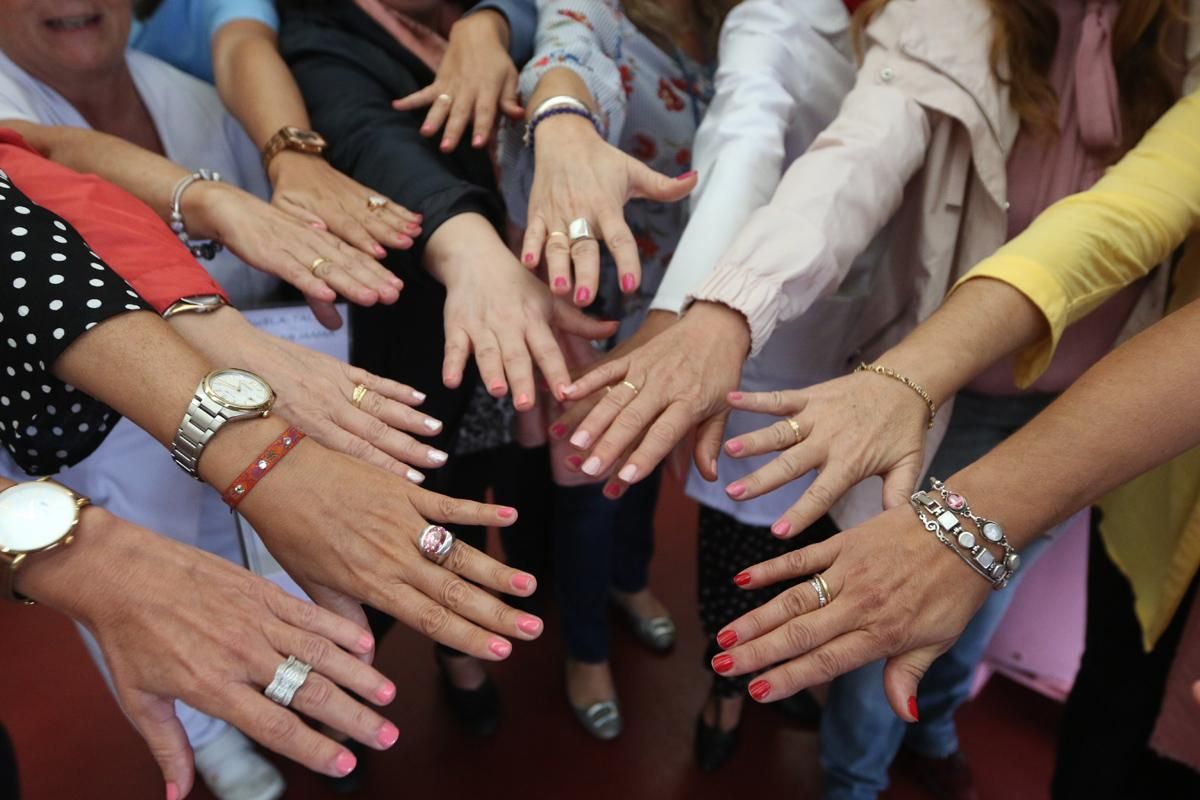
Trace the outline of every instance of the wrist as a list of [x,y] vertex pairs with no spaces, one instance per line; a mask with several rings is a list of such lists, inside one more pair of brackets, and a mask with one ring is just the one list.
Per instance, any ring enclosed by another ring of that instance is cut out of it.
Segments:
[[280,182],[287,173],[312,167],[318,164],[327,164],[323,155],[292,149],[284,149],[275,154],[268,164],[266,171],[269,182],[274,187]]
[[192,240],[220,240],[220,210],[235,200],[238,189],[232,185],[219,181],[196,181],[186,188],[180,198],[180,211],[183,217],[187,234]]
[[749,356],[751,344],[750,326],[746,318],[741,312],[723,304],[705,301],[699,301],[691,305],[682,320],[693,328],[703,331],[710,340],[737,357],[742,362]]
[[473,212],[466,212],[448,219],[438,227],[428,239],[423,255],[423,262],[427,271],[448,289],[454,288],[466,281],[476,282],[486,276],[503,269],[506,261],[516,262],[510,251],[505,247],[489,221],[481,215]]
[[540,163],[546,157],[553,157],[556,153],[561,154],[561,147],[590,142],[600,143],[604,141],[592,120],[580,114],[572,113],[559,113],[543,117],[537,124],[532,138],[538,146],[533,147],[535,162]]
[[503,50],[508,50],[511,40],[511,32],[507,17],[501,12],[494,9],[482,9],[461,18],[452,25],[448,38],[452,43],[457,39],[465,39],[470,42],[477,41],[488,43],[497,42]]

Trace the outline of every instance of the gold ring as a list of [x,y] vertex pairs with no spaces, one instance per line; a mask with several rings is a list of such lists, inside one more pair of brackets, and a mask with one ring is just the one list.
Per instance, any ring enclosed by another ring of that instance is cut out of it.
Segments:
[[799,444],[804,438],[799,424],[796,419],[790,417],[786,419],[787,424],[791,427],[795,437],[795,443]]
[[635,396],[639,394],[640,390],[635,384],[628,380],[623,380],[620,384],[629,388],[634,392]]
[[554,236],[561,236],[569,238],[566,232],[560,231],[552,231],[547,234],[547,238]]
[[361,402],[369,391],[366,385],[360,383],[355,386],[352,395],[352,404],[357,408],[361,408]]
[[453,103],[453,98],[450,94],[442,93],[437,96],[436,101],[439,102]]
[[817,594],[819,606],[821,608],[825,607],[832,599],[831,593],[827,584],[821,573],[815,573],[810,582]]
[[389,202],[387,198],[377,195],[371,195],[367,197],[367,207],[370,212],[375,212],[385,207]]
[[319,267],[325,264],[331,263],[329,260],[323,257],[318,257],[313,261],[309,267],[311,273],[315,276]]

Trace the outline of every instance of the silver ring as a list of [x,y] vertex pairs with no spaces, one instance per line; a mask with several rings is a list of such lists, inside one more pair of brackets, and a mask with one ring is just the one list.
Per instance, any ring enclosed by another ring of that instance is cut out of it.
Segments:
[[306,681],[312,667],[294,656],[289,655],[287,659],[278,666],[273,679],[263,692],[266,697],[276,703],[284,707],[289,707],[295,695]]
[[819,608],[824,608],[831,600],[827,584],[821,574],[817,573],[809,582],[816,592],[819,604]]
[[423,556],[429,560],[439,565],[445,561],[454,545],[455,541],[455,536],[442,526],[431,524],[422,530],[418,540],[418,546]]
[[568,226],[568,235],[572,245],[578,242],[592,240],[596,239],[592,233],[588,220],[582,217],[571,221]]

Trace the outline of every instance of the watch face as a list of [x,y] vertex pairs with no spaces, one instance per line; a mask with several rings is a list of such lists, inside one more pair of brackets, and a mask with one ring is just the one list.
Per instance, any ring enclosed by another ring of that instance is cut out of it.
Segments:
[[57,484],[45,482],[31,482],[16,485],[0,493],[0,548],[8,552],[18,553],[39,551],[57,542],[72,530],[79,514],[76,498],[70,491]]
[[294,142],[302,146],[316,148],[322,148],[326,146],[326,142],[321,135],[315,132],[292,127],[287,129],[287,137]]
[[273,397],[270,387],[259,377],[246,371],[234,369],[223,369],[210,374],[206,380],[208,392],[225,405],[238,409],[251,410],[269,407]]

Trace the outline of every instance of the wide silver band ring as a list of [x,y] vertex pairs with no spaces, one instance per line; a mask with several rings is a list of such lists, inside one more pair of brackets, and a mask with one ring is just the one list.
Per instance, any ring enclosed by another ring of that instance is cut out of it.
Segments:
[[823,608],[830,602],[831,597],[828,586],[821,574],[817,573],[810,579],[809,583],[814,589],[817,595],[819,608]]
[[277,668],[273,679],[263,692],[266,697],[276,703],[284,707],[289,707],[295,695],[306,681],[312,666],[290,655]]
[[425,558],[439,565],[445,561],[455,543],[455,536],[441,525],[429,525],[421,531],[418,541],[418,547]]
[[595,238],[590,228],[590,225],[587,219],[581,217],[571,221],[568,226],[568,236],[572,245],[582,241],[594,240]]

